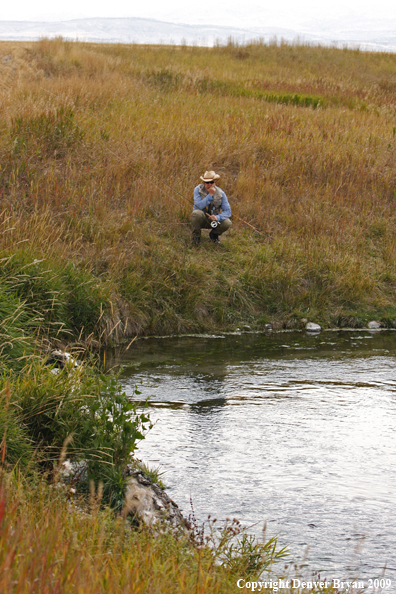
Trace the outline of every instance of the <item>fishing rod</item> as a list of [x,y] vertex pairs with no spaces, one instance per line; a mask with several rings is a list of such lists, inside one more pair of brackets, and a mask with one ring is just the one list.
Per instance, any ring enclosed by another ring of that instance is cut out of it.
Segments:
[[[153,177],[161,184],[168,187],[171,191],[175,193],[188,203],[191,207],[193,205],[191,201],[185,196],[158,176],[140,164],[135,163],[134,161],[133,165],[137,169],[143,170],[147,174]],[[233,216],[239,221],[253,229],[257,233],[264,236],[271,237],[266,233],[259,230],[254,226],[237,215],[235,214],[231,216]],[[88,112],[84,109],[75,105],[75,109],[91,118],[96,119],[101,125],[102,123],[99,117],[94,114]],[[113,151],[107,147],[107,151],[114,156],[118,160],[126,165],[130,165],[128,162]],[[43,91],[59,99],[60,99],[60,96],[42,87],[40,87]],[[214,228],[218,225],[212,225]],[[174,199],[171,195],[170,199]],[[143,174],[142,177],[146,177]]]

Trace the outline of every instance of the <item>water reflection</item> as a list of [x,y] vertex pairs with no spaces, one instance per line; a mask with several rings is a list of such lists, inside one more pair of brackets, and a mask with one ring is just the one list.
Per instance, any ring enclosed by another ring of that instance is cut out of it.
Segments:
[[[149,398],[152,418],[158,422],[140,447],[140,457],[163,468],[170,493],[187,515],[192,496],[196,515],[203,520],[210,512],[220,519],[236,516],[247,525],[266,520],[273,533],[281,531],[284,542],[291,543],[294,553],[303,553],[305,546],[310,544],[310,560],[315,569],[333,572],[335,579],[360,563],[360,573],[369,578],[378,577],[385,562],[389,573],[396,579],[395,539],[392,530],[396,500],[395,381],[396,333],[323,333],[314,337],[301,334],[224,336],[137,340],[128,352],[106,352],[107,363],[124,365],[121,378],[126,390],[134,398],[134,386],[142,381],[142,396]],[[363,552],[353,552],[365,534]]]

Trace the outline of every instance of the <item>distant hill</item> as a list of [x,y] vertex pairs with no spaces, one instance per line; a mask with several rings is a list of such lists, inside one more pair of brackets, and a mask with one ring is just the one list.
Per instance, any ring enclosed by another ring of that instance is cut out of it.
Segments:
[[205,25],[192,25],[158,21],[153,19],[133,18],[90,18],[56,22],[0,22],[0,40],[34,40],[44,36],[48,37],[61,36],[68,39],[95,42],[151,43],[178,44],[184,43],[202,45],[212,45],[218,41],[224,42],[231,37],[242,42],[262,36],[270,38],[276,37],[291,40],[298,36],[298,32],[293,30],[273,27],[257,31],[247,28],[241,28]]
[[36,40],[42,37],[52,37],[61,36],[66,39],[95,42],[154,44],[184,44],[206,46],[211,46],[217,43],[225,43],[230,37],[241,43],[260,38],[267,42],[274,39],[292,42],[298,40],[303,42],[354,47],[358,46],[362,49],[396,51],[396,22],[379,20],[373,22],[368,20],[352,21],[333,20],[329,21],[311,21],[294,28],[270,27],[261,26],[240,28],[228,26],[218,26],[198,24],[194,25],[141,18],[87,18],[55,22],[0,21],[0,40]]

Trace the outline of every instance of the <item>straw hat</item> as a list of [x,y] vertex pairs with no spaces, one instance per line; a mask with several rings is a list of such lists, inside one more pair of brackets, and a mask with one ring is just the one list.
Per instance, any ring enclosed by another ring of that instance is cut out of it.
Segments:
[[216,180],[220,178],[220,175],[217,174],[213,171],[206,171],[203,176],[200,177],[200,179],[204,182],[208,182]]

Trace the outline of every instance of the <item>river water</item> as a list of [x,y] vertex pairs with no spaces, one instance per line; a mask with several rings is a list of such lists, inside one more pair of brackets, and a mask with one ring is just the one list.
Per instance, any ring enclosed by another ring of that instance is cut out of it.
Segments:
[[[132,398],[147,399],[154,427],[139,446],[138,457],[153,467],[160,467],[167,490],[187,517],[191,512],[191,500],[197,518],[202,522],[210,513],[220,521],[236,517],[253,532],[258,533],[267,522],[267,537],[279,534],[279,544],[289,544],[292,559],[305,558],[309,567],[330,579],[361,576],[367,580],[380,577],[386,565],[385,577],[391,578],[396,593],[396,538],[395,534],[396,490],[396,332],[344,332],[301,333],[220,335],[141,339],[134,342],[128,351],[106,351],[107,365],[123,365],[121,379],[125,390]],[[140,388],[141,396],[134,395],[135,384]]]

